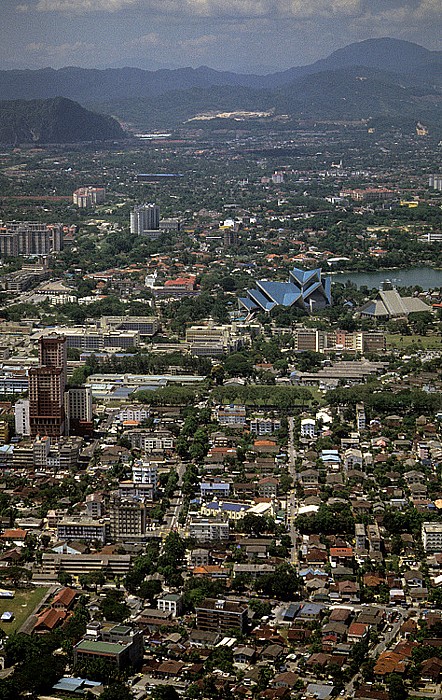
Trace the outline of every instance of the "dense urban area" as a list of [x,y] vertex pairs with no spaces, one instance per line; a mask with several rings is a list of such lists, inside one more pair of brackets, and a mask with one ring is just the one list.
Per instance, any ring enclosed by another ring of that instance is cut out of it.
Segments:
[[420,123],[412,133],[362,123],[263,123],[262,115],[243,112],[189,122],[167,134],[135,134],[125,142],[10,148],[0,154],[0,640],[0,700],[24,697],[116,700],[225,698],[398,700],[442,697],[442,181],[439,140]]

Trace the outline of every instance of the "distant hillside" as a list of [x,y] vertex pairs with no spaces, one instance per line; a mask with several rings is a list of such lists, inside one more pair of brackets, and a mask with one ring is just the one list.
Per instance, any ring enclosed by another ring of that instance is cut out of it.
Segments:
[[[147,99],[114,101],[97,105],[100,111],[117,115],[138,129],[170,129],[199,114],[241,110],[271,110],[275,115],[284,114],[294,119],[340,120],[381,119],[383,124],[393,124],[406,123],[408,132],[418,120],[437,128],[441,121],[442,91],[423,83],[416,85],[411,78],[370,68],[356,67],[324,72],[299,78],[275,89],[256,90],[231,86],[192,89],[172,92],[156,97],[154,101]],[[194,122],[195,127],[216,128],[234,125],[232,121],[218,119],[211,122]]]
[[[170,129],[201,113],[243,110],[273,110],[276,115],[285,114],[294,119],[307,118],[332,120],[379,119],[381,124],[406,122],[408,131],[416,121],[428,122],[435,132],[441,132],[442,52],[430,51],[416,44],[400,40],[385,38],[369,40],[349,45],[312,64],[268,75],[248,75],[217,71],[206,67],[151,71],[130,68],[99,70],[72,68],[17,71],[0,71],[0,95],[5,99],[47,99],[62,95],[96,111],[118,116],[136,129]],[[14,107],[17,122],[5,114],[2,118],[1,142],[13,142],[18,140],[75,141],[84,139],[83,129],[75,130],[82,122],[82,118],[73,114],[64,120],[62,134],[59,127],[61,111],[73,112],[74,107],[53,99],[46,106],[34,107],[40,115],[39,127],[34,124],[29,128],[27,116],[23,115],[29,107]],[[89,138],[120,138],[121,131],[114,121],[106,123],[112,136],[101,136],[102,126],[93,125],[92,118],[100,120],[99,115],[91,114],[88,122]],[[207,128],[218,127],[217,123],[198,123]]]
[[[270,85],[282,85],[301,77],[327,71],[360,66],[411,76],[418,76],[427,81],[434,81],[437,85],[442,85],[442,52],[432,51],[411,42],[389,38],[380,38],[378,39],[371,39],[351,44],[334,52],[326,58],[305,66],[296,67],[266,77],[262,84],[266,87]],[[428,74],[428,66],[433,66]]]
[[115,100],[150,98],[176,90],[201,89],[227,85],[255,89],[272,89],[308,75],[355,66],[363,66],[408,75],[415,75],[420,79],[442,84],[441,52],[433,52],[413,43],[395,39],[385,38],[369,40],[349,45],[314,63],[267,75],[249,75],[218,71],[207,67],[150,71],[132,68],[98,70],[69,67],[56,70],[52,69],[0,71],[0,94],[3,99],[44,99],[62,96],[78,101],[82,104]]
[[408,116],[422,121],[428,116],[432,118],[439,114],[442,103],[442,93],[435,88],[424,85],[416,85],[408,78],[384,71],[362,67],[352,67],[330,71],[326,71],[296,80],[273,92],[277,110],[298,117],[331,118],[340,119],[367,119],[377,116]]
[[77,103],[63,97],[57,97],[53,99],[25,101],[21,100],[0,102],[0,143],[5,144],[32,143],[70,143],[74,142],[117,139],[124,138],[125,134],[116,120],[108,116],[104,116],[87,110]]

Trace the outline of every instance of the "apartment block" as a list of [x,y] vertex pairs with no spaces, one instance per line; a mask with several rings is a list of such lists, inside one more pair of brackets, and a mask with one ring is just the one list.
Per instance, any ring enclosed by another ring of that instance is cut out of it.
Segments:
[[178,594],[166,594],[157,599],[157,605],[158,609],[162,611],[171,613],[173,618],[181,615],[183,608],[183,596]]
[[73,203],[80,208],[90,208],[105,201],[106,190],[102,187],[88,186],[86,187],[81,187],[73,192]]
[[265,435],[272,434],[280,429],[281,425],[280,419],[276,418],[264,417],[258,416],[250,419],[250,432],[259,435]]
[[200,542],[224,541],[229,539],[229,523],[222,520],[213,520],[202,518],[196,518],[191,520],[189,528],[189,536],[194,539]]
[[358,550],[364,550],[366,547],[366,536],[365,525],[361,523],[355,523],[355,548]]
[[356,423],[357,431],[360,432],[366,430],[366,417],[364,405],[365,404],[359,403],[356,406]]
[[442,553],[442,523],[436,522],[424,522],[422,525],[422,541],[425,552],[430,553]]
[[246,422],[246,406],[230,404],[232,405],[220,406],[214,412],[214,417],[221,425],[235,427],[244,427]]
[[238,630],[242,633],[246,631],[248,609],[247,605],[222,599],[218,599],[206,598],[200,605],[196,607],[196,626],[198,630],[217,631],[225,634],[232,630]]

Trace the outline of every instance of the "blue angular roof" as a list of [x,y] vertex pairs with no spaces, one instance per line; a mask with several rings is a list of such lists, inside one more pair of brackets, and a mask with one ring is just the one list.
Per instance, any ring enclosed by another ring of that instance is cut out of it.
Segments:
[[248,294],[257,305],[264,310],[269,311],[277,305],[276,302],[270,301],[257,289],[248,290]]
[[331,278],[332,277],[328,276],[324,278],[324,289],[327,300],[330,305],[332,300],[331,297]]
[[250,311],[256,310],[258,308],[256,303],[255,303],[250,299],[246,297],[240,297],[239,300],[240,304]]
[[295,267],[289,274],[289,282],[276,282],[265,280],[257,280],[256,288],[247,290],[247,298],[240,298],[238,302],[249,311],[261,309],[269,313],[276,305],[288,308],[296,304],[302,308],[309,309],[309,298],[317,291],[316,301],[321,308],[332,303],[331,290],[331,278],[322,276],[321,268],[305,271]]
[[301,292],[295,285],[290,282],[284,283],[261,280],[256,282],[257,285],[262,292],[277,304],[288,307],[295,303],[301,296]]
[[304,299],[308,299],[316,290],[321,289],[323,292],[323,289],[321,281],[319,281],[312,283],[307,289],[303,289],[303,293]]
[[291,278],[301,286],[304,286],[307,282],[313,278],[321,279],[321,268],[318,268],[311,270],[304,271],[303,269],[295,268],[289,272]]

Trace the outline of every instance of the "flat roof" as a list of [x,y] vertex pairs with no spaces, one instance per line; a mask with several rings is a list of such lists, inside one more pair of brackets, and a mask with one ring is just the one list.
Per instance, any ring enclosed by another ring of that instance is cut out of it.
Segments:
[[75,648],[80,651],[83,651],[100,654],[119,655],[127,647],[119,643],[106,642],[100,641],[94,641],[82,640],[77,644]]

